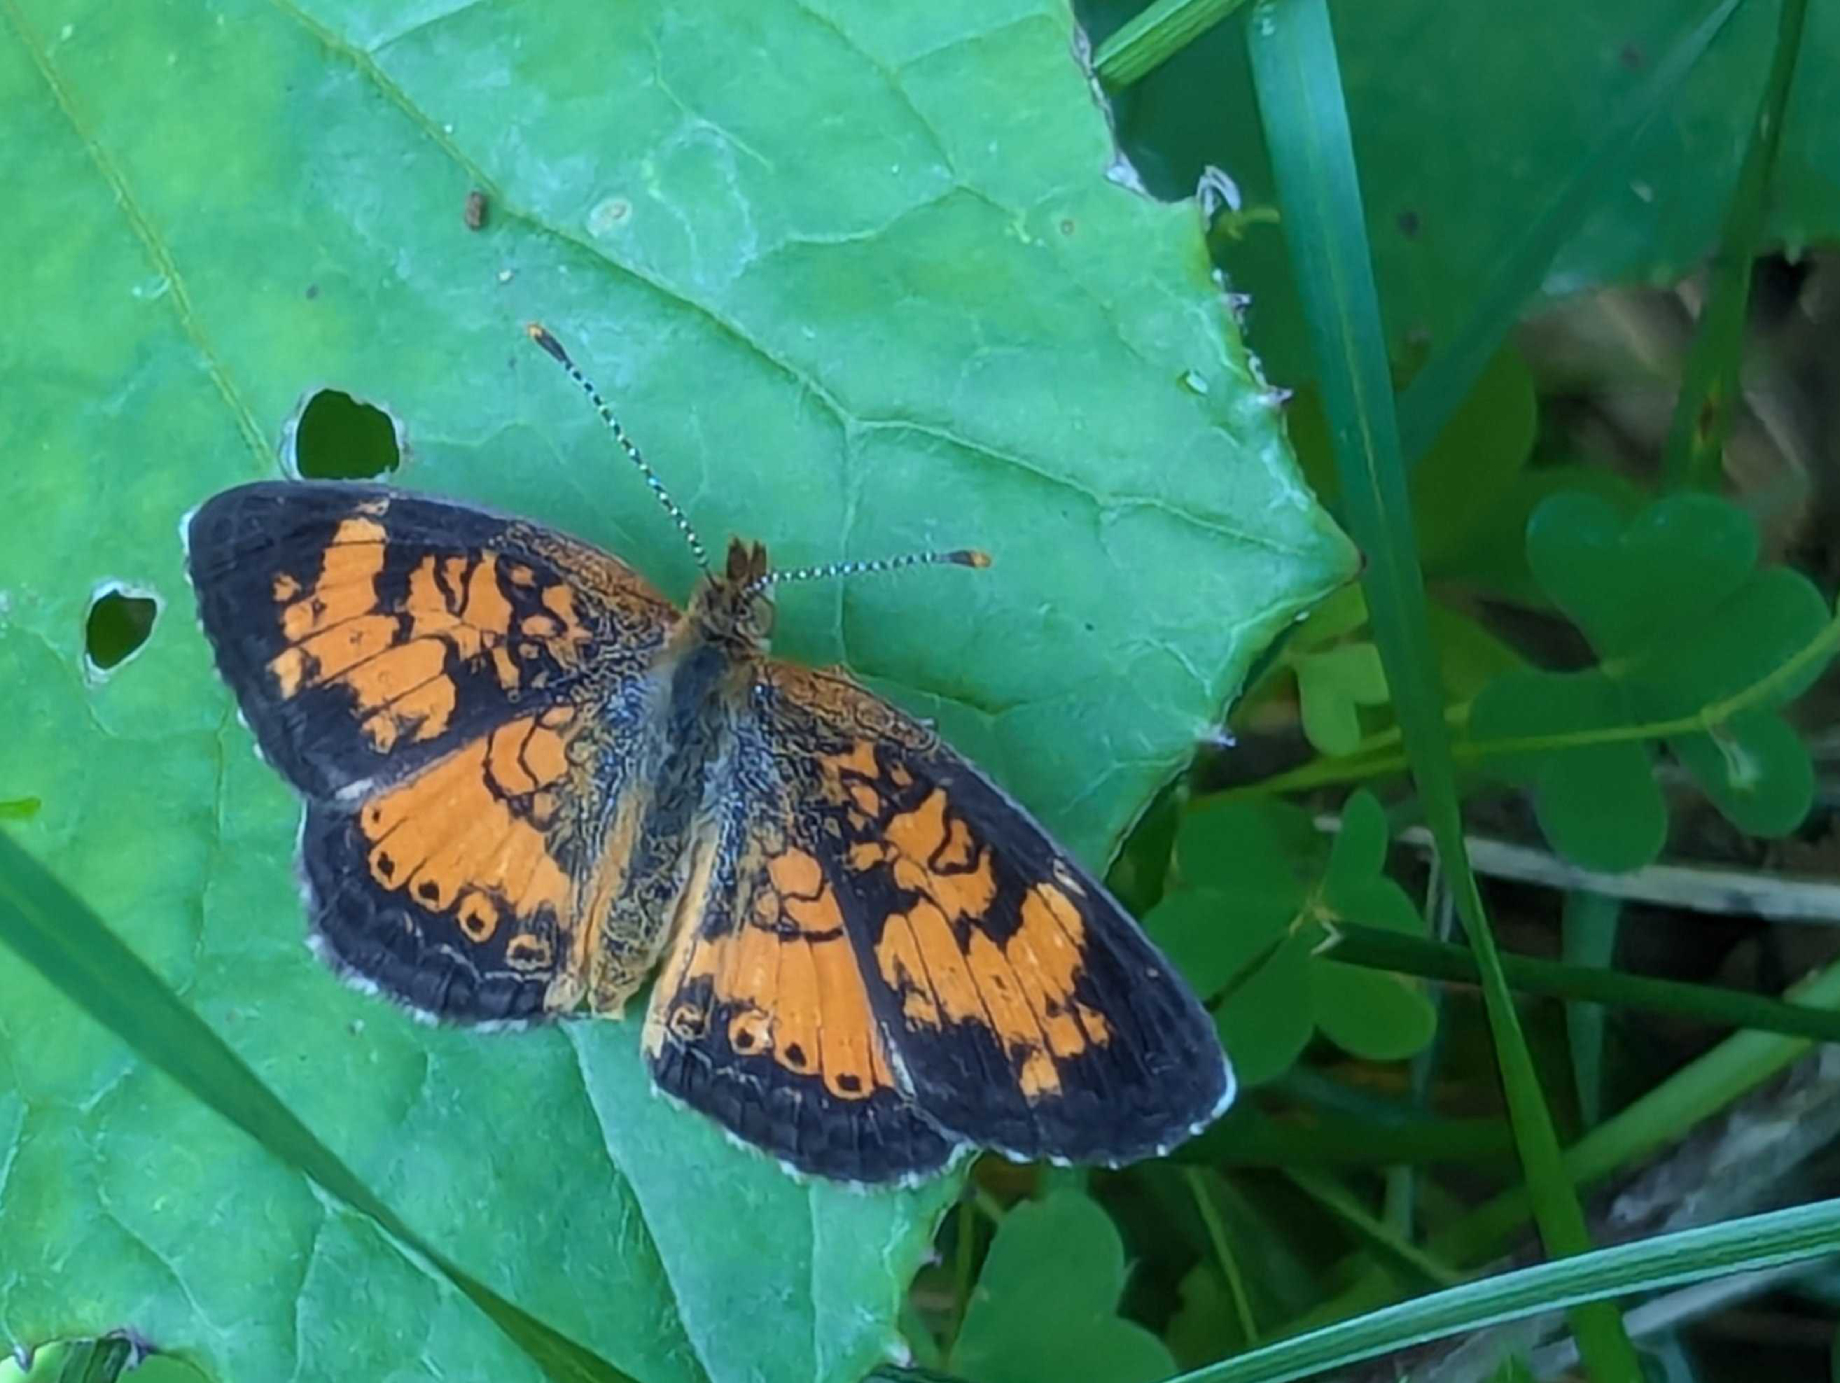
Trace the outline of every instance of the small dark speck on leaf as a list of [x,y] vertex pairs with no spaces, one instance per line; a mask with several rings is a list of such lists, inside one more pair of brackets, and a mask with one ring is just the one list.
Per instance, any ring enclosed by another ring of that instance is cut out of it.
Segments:
[[1397,219],[1397,223],[1400,230],[1407,238],[1416,238],[1421,227],[1420,217],[1416,211],[1408,209],[1400,213]]
[[388,414],[336,390],[321,390],[308,401],[299,418],[294,437],[294,460],[297,473],[304,479],[370,479],[396,469],[401,459],[394,426]]
[[305,290],[305,296],[309,301],[317,298],[320,290],[317,284],[308,284]]
[[1645,64],[1645,58],[1641,48],[1633,43],[1625,45],[1620,51],[1619,58],[1625,68],[1633,71],[1641,69]]
[[469,190],[465,201],[463,215],[464,222],[468,229],[476,231],[482,229],[486,222],[488,211],[488,200],[485,193],[478,189]]
[[120,664],[144,644],[154,624],[157,608],[155,600],[111,588],[99,595],[91,604],[86,622],[85,645],[89,659],[98,669],[110,669]]
[[1071,218],[1063,218],[1059,224],[1059,229],[1063,235],[1070,236],[1074,234],[1076,230],[1076,222]]
[[591,233],[597,237],[608,235],[624,224],[632,215],[632,205],[626,198],[617,196],[604,199],[592,208],[588,216],[588,226]]

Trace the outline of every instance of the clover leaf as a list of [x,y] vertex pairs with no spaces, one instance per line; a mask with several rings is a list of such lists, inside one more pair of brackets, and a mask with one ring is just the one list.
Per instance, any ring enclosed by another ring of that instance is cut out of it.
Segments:
[[1375,1060],[1401,1059],[1423,1048],[1435,1030],[1435,1014],[1417,980],[1333,960],[1335,925],[1342,920],[1424,936],[1426,925],[1408,895],[1383,873],[1388,828],[1384,813],[1372,795],[1362,790],[1348,800],[1338,838],[1326,844],[1300,809],[1274,802],[1224,801],[1193,811],[1179,833],[1174,851],[1180,881],[1145,918],[1147,928],[1214,1012],[1217,1029],[1243,1083],[1254,1086],[1284,1073],[1318,1031],[1352,1055]]
[[1813,770],[1806,750],[1779,711],[1810,684],[1832,655],[1824,639],[1830,612],[1807,578],[1778,565],[1758,570],[1755,526],[1736,506],[1703,494],[1678,494],[1656,501],[1626,523],[1607,502],[1584,494],[1555,495],[1535,510],[1527,529],[1528,561],[1544,591],[1586,636],[1599,661],[1579,672],[1519,671],[1503,675],[1477,696],[1468,725],[1476,750],[1497,771],[1532,788],[1539,824],[1556,849],[1579,865],[1604,870],[1636,869],[1658,856],[1666,839],[1666,806],[1655,778],[1655,744],[1661,742],[1734,825],[1755,835],[1783,835],[1803,820],[1812,799]]

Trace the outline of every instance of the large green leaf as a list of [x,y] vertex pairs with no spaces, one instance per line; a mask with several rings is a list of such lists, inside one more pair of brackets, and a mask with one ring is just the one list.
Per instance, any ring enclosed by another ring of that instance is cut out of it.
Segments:
[[[976,543],[997,565],[787,590],[780,648],[805,660],[843,660],[944,729],[1095,865],[1189,750],[1273,632],[1351,571],[1352,551],[1302,487],[1209,272],[1193,206],[1162,206],[1122,186],[1059,0],[865,9],[819,5],[389,6],[0,2],[0,100],[8,114],[10,213],[0,220],[0,358],[10,429],[0,481],[0,670],[12,726],[0,787],[17,839],[70,883],[406,1223],[495,1291],[647,1383],[710,1378],[853,1379],[892,1346],[894,1311],[950,1186],[872,1195],[799,1182],[648,1092],[631,1025],[591,1024],[509,1036],[429,1029],[336,984],[305,951],[290,862],[297,806],[250,749],[193,626],[175,530],[182,513],[219,487],[272,474],[299,400],[328,384],[390,408],[409,446],[397,481],[534,515],[620,551],[680,599],[694,575],[688,553],[568,383],[520,332],[541,317],[601,383],[711,541],[733,527],[768,540],[782,563]],[[31,973],[0,966],[0,1336],[22,1343],[128,1325],[220,1378],[533,1378],[537,1371],[444,1277],[180,1092]],[[83,658],[91,596],[111,584],[160,603],[147,645],[102,675]],[[464,224],[468,189],[490,194],[484,230]]]

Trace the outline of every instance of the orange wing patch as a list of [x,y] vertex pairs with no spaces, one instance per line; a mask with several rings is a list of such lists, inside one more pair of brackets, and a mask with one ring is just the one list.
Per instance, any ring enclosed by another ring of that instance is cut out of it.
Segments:
[[1082,970],[1083,921],[1070,899],[1052,884],[1036,884],[1024,895],[1019,926],[1002,942],[974,916],[964,929],[955,928],[942,902],[914,884],[924,896],[907,912],[888,916],[875,950],[880,978],[901,998],[903,1015],[916,1027],[937,1029],[946,1024],[974,1024],[992,1031],[1008,1056],[1023,1093],[1032,1100],[1062,1092],[1059,1065],[1111,1040],[1110,1028],[1099,1013],[1075,997],[1075,987]]
[[[1002,942],[987,925],[998,890],[990,847],[976,839],[967,820],[952,811],[947,790],[936,786],[916,807],[888,818],[876,838],[854,844],[846,859],[856,874],[885,867],[897,888],[918,898],[908,910],[887,916],[874,952],[881,978],[901,1000],[903,1018],[915,1028],[937,1031],[949,1024],[975,1024],[997,1036],[1025,1096],[1032,1100],[1062,1093],[1059,1063],[1110,1042],[1111,1032],[1100,1013],[1075,998],[1086,928],[1079,907],[1057,883],[1036,883],[1021,898],[1019,919]],[[872,748],[862,742],[825,763],[848,799],[859,803],[881,773]]]
[[744,1058],[768,1059],[795,1075],[818,1079],[831,1096],[856,1101],[895,1087],[893,1073],[844,924],[841,908],[817,858],[793,846],[767,860],[729,932],[710,937],[689,924],[681,929],[659,979],[646,1019],[644,1040],[647,1052],[656,1057],[668,1035],[688,1042],[702,1039],[711,1023],[720,1023],[727,1046]]
[[968,824],[959,816],[947,817],[948,798],[944,789],[935,788],[916,810],[894,816],[884,828],[882,841],[860,844],[851,852],[851,866],[859,870],[880,863],[890,863],[896,885],[929,897],[951,919],[984,917],[995,897],[996,885],[989,848],[974,843]]
[[341,521],[324,553],[320,574],[308,590],[285,574],[272,587],[287,645],[269,661],[269,669],[284,700],[315,687],[340,686],[351,691],[363,732],[374,749],[387,752],[405,736],[413,743],[436,738],[452,724],[458,696],[453,664],[489,657],[500,688],[511,691],[527,682],[540,691],[544,673],[531,674],[525,665],[541,651],[563,672],[577,669],[593,636],[577,615],[571,590],[559,583],[536,592],[544,610],[519,618],[504,585],[536,586],[533,569],[486,550],[464,555],[425,555],[409,573],[407,595],[387,606],[378,591],[391,543],[386,522],[360,515]]
[[358,816],[359,829],[369,845],[366,861],[370,877],[381,889],[405,892],[421,909],[451,917],[463,936],[477,944],[489,942],[503,926],[515,929],[505,940],[507,963],[517,970],[538,971],[553,965],[556,951],[548,932],[566,927],[573,917],[571,880],[549,848],[544,828],[552,822],[569,767],[563,731],[574,711],[557,707],[543,716],[516,719],[443,759],[409,781],[365,803]]
[[586,918],[588,883],[602,869],[608,814],[645,787],[643,774],[625,774],[656,729],[628,713],[618,745],[605,711],[610,697],[646,678],[679,614],[635,573],[610,555],[543,527],[411,492],[332,482],[261,482],[212,496],[184,524],[186,566],[214,657],[265,757],[309,802],[299,841],[318,945],[330,959],[421,1011],[469,1021],[521,1020],[568,1008],[584,994],[596,937]]

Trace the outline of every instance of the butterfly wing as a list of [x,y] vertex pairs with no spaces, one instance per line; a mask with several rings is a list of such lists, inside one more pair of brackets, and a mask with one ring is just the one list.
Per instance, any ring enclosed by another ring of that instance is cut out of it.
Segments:
[[1233,1097],[1233,1078],[1206,1013],[1124,910],[1019,807],[928,730],[842,676],[775,662],[758,690],[736,761],[760,818],[735,827],[732,870],[710,876],[706,899],[678,937],[653,996],[646,1042],[660,1085],[804,1170],[880,1182],[935,1170],[963,1143],[994,1147],[1014,1157],[1117,1164],[1166,1151],[1213,1119]]
[[378,486],[266,481],[232,489],[210,498],[186,522],[188,570],[220,670],[269,760],[305,795],[325,799],[376,780],[401,779],[508,720],[571,699],[593,671],[639,676],[677,618],[674,608],[615,558],[546,528],[467,506]]
[[246,485],[213,497],[186,521],[188,565],[206,637],[262,752],[308,800],[300,848],[318,942],[330,959],[418,1009],[464,1021],[527,1017],[572,1006],[580,992],[587,882],[603,860],[597,828],[618,789],[604,743],[641,730],[642,713],[631,695],[677,617],[673,608],[614,558],[552,531],[477,509],[377,486],[286,482]]

